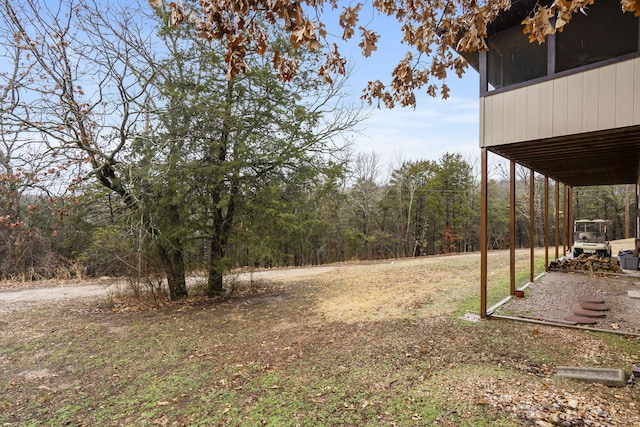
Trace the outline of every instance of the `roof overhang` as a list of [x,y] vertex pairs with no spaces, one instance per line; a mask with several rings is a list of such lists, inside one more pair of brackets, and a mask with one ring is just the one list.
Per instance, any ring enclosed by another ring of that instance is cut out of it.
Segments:
[[550,6],[553,2],[553,0],[512,0],[510,8],[503,11],[487,26],[487,33],[489,36],[509,28],[520,25],[523,19],[535,12],[537,7],[546,6]]
[[532,169],[553,179],[574,187],[584,186],[607,185],[640,184],[640,125],[596,132],[487,147],[492,152]]
[[[487,26],[487,35],[489,36],[511,28],[516,26],[520,26],[524,29],[522,22],[525,18],[535,12],[537,7],[546,6],[550,6],[554,0],[512,0],[511,5],[508,9],[504,10],[491,22]],[[457,51],[457,53],[464,58],[469,64],[473,68],[477,71],[479,71],[478,51],[468,52]]]

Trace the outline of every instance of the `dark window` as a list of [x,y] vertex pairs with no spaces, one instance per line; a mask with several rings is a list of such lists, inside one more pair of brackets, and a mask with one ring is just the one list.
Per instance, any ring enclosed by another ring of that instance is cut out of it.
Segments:
[[587,8],[584,13],[578,12],[574,14],[572,19],[561,32],[556,33],[556,72],[559,72],[632,53],[638,51],[638,20],[633,13],[622,13],[619,0],[599,0]]
[[487,67],[489,90],[500,88],[545,76],[547,72],[547,44],[529,43],[528,36],[523,33],[523,27],[519,25],[488,37]]

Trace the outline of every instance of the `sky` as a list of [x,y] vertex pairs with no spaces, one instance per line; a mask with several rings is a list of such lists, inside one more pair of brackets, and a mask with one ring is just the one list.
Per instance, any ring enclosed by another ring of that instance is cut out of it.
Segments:
[[[437,160],[447,153],[461,153],[465,159],[479,159],[479,74],[469,66],[461,79],[451,71],[446,83],[451,87],[450,97],[446,100],[429,97],[424,91],[417,95],[417,105],[415,109],[397,106],[393,109],[371,107],[363,105],[364,111],[371,114],[361,125],[361,131],[355,140],[355,151],[363,153],[374,152],[386,162],[398,164],[398,160]],[[364,58],[360,53],[358,34],[347,44],[340,47],[342,54],[354,68],[348,82],[349,89],[357,100],[369,80],[379,79],[386,84],[390,82],[392,70],[405,55],[408,47],[400,43],[401,33],[398,25],[394,20],[369,12],[361,12],[361,21],[367,21],[367,28],[372,29],[381,35],[377,50],[368,58]],[[331,33],[331,22],[325,22]],[[334,32],[341,33],[340,29]]]
[[[446,100],[424,96],[419,97],[416,108],[397,107],[393,109],[364,107],[371,115],[360,125],[362,130],[355,140],[356,151],[365,153],[374,152],[386,160],[437,160],[447,153],[460,153],[466,158],[479,156],[479,104],[477,92],[477,81],[471,78],[452,90],[452,96]],[[476,72],[472,70],[468,74]]]
[[[479,155],[478,137],[479,131],[479,85],[477,72],[469,67],[461,80],[452,71],[446,83],[451,87],[450,99],[433,98],[423,93],[417,93],[417,104],[416,109],[398,106],[393,109],[370,107],[363,103],[363,112],[370,116],[358,126],[359,131],[354,137],[354,151],[367,154],[374,152],[380,157],[383,163],[397,165],[404,160],[437,160],[447,153],[460,153],[467,159],[477,159]],[[359,96],[369,80],[379,79],[386,84],[390,82],[392,70],[405,55],[408,48],[400,43],[401,33],[399,24],[393,19],[374,13],[369,6],[364,6],[360,23],[382,35],[377,48],[368,59],[363,57],[357,45],[359,41],[358,32],[348,44],[340,43],[342,55],[348,59],[353,71],[347,84],[350,95],[359,103]],[[338,12],[329,12],[322,18],[335,42],[342,34],[342,29],[338,27]],[[43,0],[53,6],[58,3],[53,0]],[[146,0],[139,0],[143,7],[147,7]]]

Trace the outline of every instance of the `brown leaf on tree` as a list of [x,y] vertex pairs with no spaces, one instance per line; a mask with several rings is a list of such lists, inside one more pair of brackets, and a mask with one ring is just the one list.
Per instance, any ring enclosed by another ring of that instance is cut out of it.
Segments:
[[406,57],[396,66],[392,73],[393,77],[391,85],[396,93],[401,94],[406,91],[407,87],[412,86],[413,84],[413,71],[410,62],[412,58],[409,52]]
[[325,63],[320,66],[318,70],[318,75],[322,77],[327,84],[333,84],[333,79],[331,78],[331,74],[344,74],[347,61],[341,56],[337,45],[334,42],[333,49],[331,52],[327,54],[326,58]]
[[560,31],[571,21],[573,14],[577,11],[584,13],[588,6],[594,3],[595,0],[555,0],[549,9],[551,16],[556,15],[555,26],[555,30]]
[[344,29],[342,39],[347,40],[351,38],[355,34],[354,28],[357,23],[358,19],[358,15],[362,5],[359,3],[354,7],[345,7],[339,18],[339,25]]
[[360,98],[368,103],[368,105],[372,105],[374,99],[378,101],[377,103],[377,107],[380,108],[380,100],[383,99],[385,93],[386,93],[384,84],[379,80],[374,81],[369,81],[367,85],[363,90]]
[[369,57],[373,51],[377,50],[377,42],[380,36],[376,33],[363,27],[360,27],[362,37],[362,41],[357,45],[362,49],[362,53],[364,57]]
[[554,34],[556,30],[554,26],[550,21],[554,14],[554,9],[547,7],[539,7],[533,15],[526,18],[521,22],[524,26],[523,32],[529,35],[529,42],[538,41],[539,45],[544,42],[547,35]]
[[295,60],[281,54],[278,66],[276,70],[278,78],[285,82],[291,81],[298,73],[298,62]]
[[467,60],[462,57],[458,57],[454,60],[453,64],[455,72],[458,77],[462,77],[463,74],[468,65]]
[[447,84],[445,83],[443,83],[441,87],[441,95],[442,99],[448,99],[449,97],[450,90]]
[[330,84],[331,85],[333,84],[333,80],[325,65],[320,66],[320,67],[318,71],[318,75],[322,77],[326,83]]
[[171,25],[176,26],[182,23],[185,19],[185,14],[182,5],[174,2],[169,3],[169,7],[171,10],[171,17],[170,19]]
[[323,69],[327,72],[338,74],[345,74],[346,61],[341,55],[339,51],[338,47],[334,42],[332,51],[328,54],[324,65]]
[[383,102],[385,105],[385,107],[390,109],[394,108],[395,104],[393,98],[389,92],[385,92],[382,98]]
[[640,16],[640,0],[621,0],[621,4],[623,12],[633,12],[636,17]]
[[488,49],[485,41],[483,37],[481,37],[475,24],[472,24],[471,26],[458,43],[456,47],[456,51],[466,52],[483,51]]
[[281,57],[280,52],[279,50],[274,51],[274,52],[272,60],[273,68],[278,68],[281,61]]
[[298,25],[296,29],[292,31],[290,39],[294,43],[294,47],[297,49],[302,45],[306,44],[312,51],[319,49],[319,43],[315,35],[314,23],[306,20],[303,24]]
[[[323,19],[325,6],[341,10],[336,20],[344,32],[337,37],[347,41],[353,38],[364,6],[357,0],[351,5],[345,6],[338,0],[201,0],[188,4],[196,6],[197,15],[189,15],[189,22],[194,25],[199,36],[209,41],[220,40],[227,51],[225,55],[230,76],[244,72],[246,55],[256,54],[269,54],[276,32],[272,31],[273,26],[284,30],[296,48],[323,49],[327,60],[318,62],[317,69],[319,75],[328,83],[333,83],[333,74],[346,72],[345,61],[327,39],[326,22],[311,17],[314,12]],[[372,15],[383,14],[397,21],[401,29],[402,42],[423,55],[421,59],[399,68],[400,74],[393,75],[394,82],[388,90],[371,84],[363,91],[362,98],[371,104],[374,99],[388,107],[396,104],[411,105],[414,98],[410,94],[425,85],[430,78],[444,80],[451,69],[460,77],[468,64],[462,59],[453,57],[451,51],[487,51],[487,26],[500,12],[511,7],[511,0],[426,0],[400,2],[396,0],[371,0]],[[522,23],[530,41],[544,42],[547,36],[563,29],[575,13],[585,12],[595,0],[557,0],[538,7]],[[282,79],[291,79],[298,71],[298,64],[294,57],[283,58],[281,53],[273,52],[272,65]],[[361,37],[358,43],[364,57],[369,57],[376,49],[381,35],[360,25],[359,30]],[[168,0],[172,23],[176,25],[186,20],[184,9],[179,3]],[[640,16],[640,0],[621,0],[622,9]],[[448,87],[438,85],[429,85],[427,92],[431,95],[449,96]],[[148,0],[151,7],[163,7],[163,0]]]
[[229,79],[239,74],[243,74],[248,71],[248,67],[245,61],[245,59],[247,52],[246,47],[243,43],[243,38],[239,37],[230,43],[227,53],[225,56],[225,62],[228,64],[226,77]]

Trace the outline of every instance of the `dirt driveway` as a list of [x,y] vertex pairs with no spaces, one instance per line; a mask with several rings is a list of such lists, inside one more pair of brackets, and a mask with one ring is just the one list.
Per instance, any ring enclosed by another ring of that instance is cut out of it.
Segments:
[[[48,283],[27,287],[23,284],[5,283],[0,285],[0,309],[9,304],[15,306],[16,303],[30,303],[45,302],[66,301],[74,299],[103,296],[125,290],[127,285],[122,282],[111,279],[104,278],[86,281],[80,281],[62,282],[55,285]],[[240,281],[273,280],[309,277],[326,273],[335,270],[337,266],[322,266],[320,267],[281,269],[242,273],[234,276],[234,280]]]
[[97,284],[86,284],[88,285],[74,286],[46,287],[42,288],[33,288],[16,291],[17,290],[3,291],[0,292],[0,306],[4,304],[11,304],[21,302],[62,301],[78,298],[93,297],[103,295],[108,292],[114,286],[119,286],[112,284],[99,285]]

